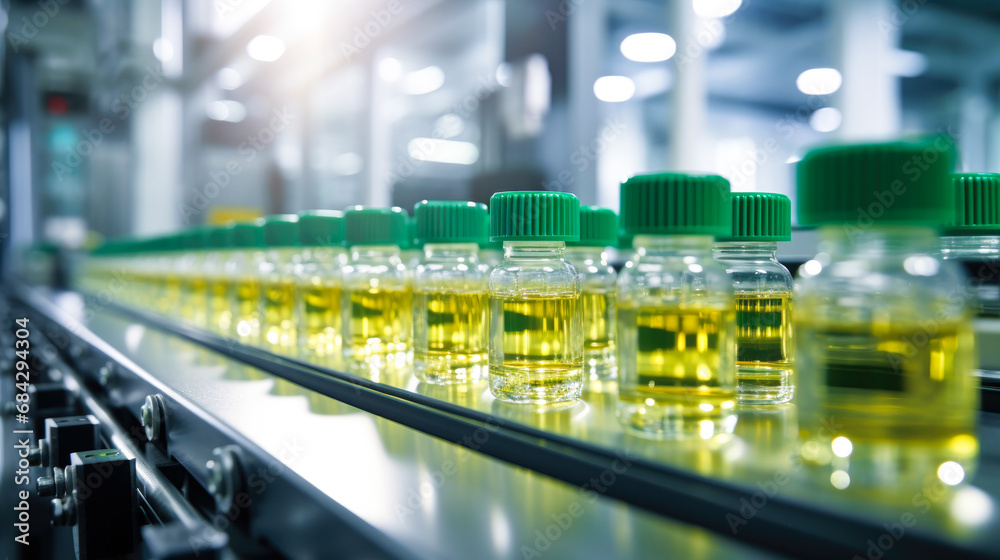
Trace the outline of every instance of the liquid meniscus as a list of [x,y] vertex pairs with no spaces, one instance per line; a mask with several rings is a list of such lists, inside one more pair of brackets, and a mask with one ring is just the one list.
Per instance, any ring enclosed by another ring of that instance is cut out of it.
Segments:
[[499,399],[511,402],[547,403],[576,399],[582,391],[583,367],[582,321],[579,311],[579,295],[546,295],[494,296],[490,297],[491,335],[489,374],[491,392]]
[[485,372],[488,349],[487,308],[488,299],[485,292],[414,291],[414,308],[416,312],[414,320],[414,364],[418,377],[424,381],[436,383],[475,381],[481,378]]
[[735,298],[736,304],[736,357],[739,402],[748,404],[781,403],[791,401],[794,389],[790,364],[790,355],[792,328],[791,317],[791,294],[785,293],[768,294],[737,294]]

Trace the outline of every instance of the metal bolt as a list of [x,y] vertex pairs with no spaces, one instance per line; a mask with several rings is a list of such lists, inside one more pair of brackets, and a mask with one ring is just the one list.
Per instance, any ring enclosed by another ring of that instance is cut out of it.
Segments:
[[140,420],[142,425],[145,429],[146,438],[150,441],[154,441],[158,440],[163,432],[164,410],[164,406],[162,396],[158,394],[156,395],[148,395],[140,410]]
[[242,484],[242,476],[238,456],[239,448],[235,446],[218,447],[213,450],[214,459],[207,462],[206,467],[209,473],[207,490],[215,497],[217,511],[222,512],[228,511],[231,507],[234,499]]
[[71,526],[76,524],[76,506],[74,498],[71,495],[61,499],[54,499],[51,501],[52,509],[52,524],[59,526]]
[[53,476],[39,477],[36,482],[37,491],[40,496],[47,497],[62,497],[65,493],[65,477],[62,469],[53,469]]
[[109,387],[114,381],[115,376],[114,363],[109,361],[99,369],[99,382],[102,387]]

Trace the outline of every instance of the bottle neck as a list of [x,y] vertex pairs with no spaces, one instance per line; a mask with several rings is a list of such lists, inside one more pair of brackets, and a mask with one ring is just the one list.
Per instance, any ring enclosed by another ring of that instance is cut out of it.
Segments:
[[776,260],[777,242],[742,241],[717,242],[714,247],[714,255],[717,259],[724,260]]
[[425,260],[453,260],[461,262],[478,262],[478,256],[479,248],[477,243],[426,243],[423,248],[423,255]]
[[362,261],[384,259],[399,259],[401,252],[399,245],[358,245],[351,248],[351,261]]
[[695,255],[704,254],[710,256],[714,245],[714,237],[710,235],[671,235],[667,236],[657,235],[637,235],[633,240],[634,251],[640,256],[651,255],[671,255],[681,253],[688,255]]
[[824,226],[819,229],[819,251],[828,253],[834,260],[848,255],[866,258],[878,258],[886,256],[920,253],[937,253],[941,245],[937,230],[931,227],[915,226],[881,226],[864,228],[837,226]]
[[1000,255],[1000,236],[994,235],[967,235],[963,236],[942,236],[940,239],[942,255],[947,259],[980,260],[996,260]]
[[539,241],[533,240],[523,241],[519,240],[517,241],[503,241],[505,258],[529,258],[548,259],[552,258],[561,259],[564,257],[566,249],[564,241]]

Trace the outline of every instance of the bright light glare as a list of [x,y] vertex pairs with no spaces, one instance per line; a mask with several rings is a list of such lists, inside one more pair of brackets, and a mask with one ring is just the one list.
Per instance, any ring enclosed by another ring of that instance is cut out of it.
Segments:
[[709,18],[716,18],[728,16],[736,11],[742,5],[742,0],[693,0],[693,7],[696,14],[702,17]]
[[268,35],[259,35],[250,40],[246,48],[248,55],[253,59],[264,62],[271,62],[275,61],[281,57],[285,50],[285,44],[280,38]]
[[842,470],[837,470],[831,473],[830,479],[831,485],[840,490],[846,489],[850,484],[850,477],[848,473]]
[[889,66],[893,74],[904,77],[915,77],[922,74],[926,71],[928,64],[927,56],[919,52],[900,49],[893,49],[889,54]]
[[811,95],[827,95],[835,92],[842,86],[842,76],[838,70],[831,68],[816,68],[803,71],[796,80],[797,88],[803,93]]
[[939,479],[946,484],[952,486],[959,484],[965,479],[965,472],[962,466],[956,462],[952,461],[948,461],[942,464],[941,464],[937,472]]
[[842,117],[840,111],[835,108],[829,107],[824,107],[814,112],[810,117],[810,126],[816,131],[825,133],[834,131],[841,125]]
[[408,152],[411,158],[421,161],[465,165],[470,165],[476,162],[479,156],[479,151],[476,145],[468,142],[428,138],[414,138],[408,144]]
[[403,91],[408,94],[413,95],[420,95],[432,92],[442,87],[445,80],[445,76],[443,70],[436,66],[431,66],[409,73],[405,78],[403,85]]
[[715,430],[715,424],[710,420],[702,420],[699,425],[700,429],[700,437],[703,439],[710,439],[714,436]]
[[956,491],[955,496],[949,507],[951,515],[960,522],[966,525],[976,526],[988,522],[993,516],[994,505],[991,497],[980,489],[969,486]]
[[630,60],[638,62],[661,62],[670,59],[676,52],[676,42],[671,36],[661,33],[638,33],[626,37],[620,44],[621,53]]
[[209,118],[213,120],[229,122],[241,122],[246,116],[246,108],[242,103],[232,100],[218,100],[210,103],[206,109],[206,113]]
[[817,260],[813,259],[808,261],[802,266],[803,270],[802,277],[809,277],[817,275],[821,272],[823,267],[821,263]]
[[396,82],[402,75],[402,65],[398,59],[392,58],[384,58],[379,64],[378,69],[379,76],[386,82]]
[[218,70],[216,77],[216,82],[221,89],[228,90],[234,90],[240,87],[243,83],[242,77],[236,69],[228,67]]
[[847,457],[853,452],[853,444],[848,438],[841,436],[833,439],[831,446],[833,453],[839,457]]
[[496,70],[495,76],[498,84],[504,87],[509,87],[512,79],[512,69],[510,63],[504,62],[499,64]]
[[595,95],[599,100],[607,102],[621,102],[626,101],[632,98],[635,92],[635,86],[633,81],[627,77],[623,76],[604,76],[596,80],[593,87]]
[[161,37],[156,39],[155,39],[152,46],[155,57],[162,62],[167,62],[173,59],[174,53],[174,45],[169,41]]
[[904,270],[911,275],[916,276],[932,276],[936,275],[939,269],[939,262],[933,257],[926,255],[918,255],[909,257],[904,260]]

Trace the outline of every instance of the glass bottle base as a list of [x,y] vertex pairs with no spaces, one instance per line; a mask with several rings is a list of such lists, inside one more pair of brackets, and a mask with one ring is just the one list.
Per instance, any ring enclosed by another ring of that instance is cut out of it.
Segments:
[[581,365],[572,366],[564,365],[555,367],[503,366],[490,364],[489,369],[489,378],[490,390],[494,397],[505,402],[544,404],[571,401],[581,397],[583,386],[583,370]]
[[617,365],[615,351],[613,347],[596,350],[591,350],[585,349],[584,356],[584,372],[589,380],[594,381],[603,381],[612,380],[617,378]]
[[414,371],[419,380],[427,383],[438,384],[451,384],[472,383],[484,380],[487,375],[487,356],[485,352],[475,353],[438,352],[434,351],[420,352],[414,351]]
[[790,402],[794,394],[794,386],[792,382],[792,370],[783,367],[760,364],[741,364],[737,363],[737,399],[740,404],[781,404]]
[[644,395],[620,396],[617,413],[621,423],[633,433],[647,437],[659,439],[711,439],[722,434],[731,434],[735,428],[737,417],[735,409],[735,395],[731,393],[721,393],[699,394],[689,391],[668,396],[664,395],[648,396]]

